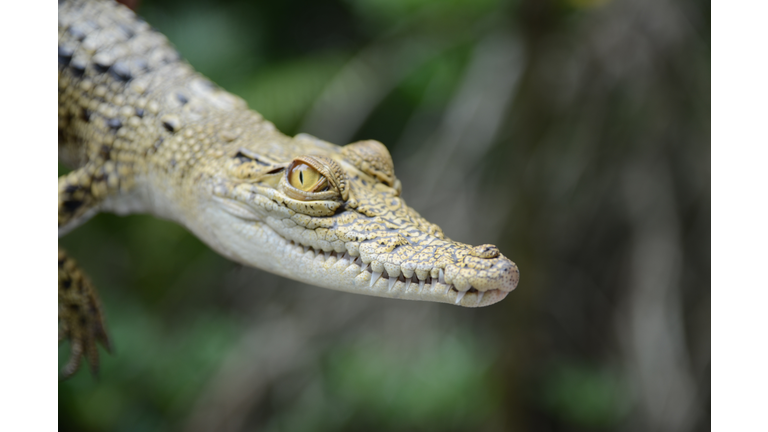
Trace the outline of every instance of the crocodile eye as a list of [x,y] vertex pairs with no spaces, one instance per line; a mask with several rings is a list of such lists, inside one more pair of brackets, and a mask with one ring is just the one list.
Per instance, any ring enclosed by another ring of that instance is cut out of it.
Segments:
[[294,161],[289,168],[288,175],[288,180],[293,187],[306,192],[321,192],[329,189],[329,185],[325,176],[324,176],[314,168],[300,161]]

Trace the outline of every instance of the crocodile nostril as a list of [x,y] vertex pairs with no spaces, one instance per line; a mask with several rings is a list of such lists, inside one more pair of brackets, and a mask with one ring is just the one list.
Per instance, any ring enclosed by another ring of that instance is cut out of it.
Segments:
[[488,244],[478,246],[471,248],[470,255],[481,258],[490,259],[498,257],[500,254],[500,252],[496,246]]

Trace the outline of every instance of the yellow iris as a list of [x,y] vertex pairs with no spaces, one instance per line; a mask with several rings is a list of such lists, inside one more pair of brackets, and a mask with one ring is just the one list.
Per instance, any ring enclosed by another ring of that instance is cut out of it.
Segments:
[[314,168],[300,161],[295,161],[289,169],[288,180],[292,186],[300,190],[307,192],[320,192],[328,189],[327,179]]

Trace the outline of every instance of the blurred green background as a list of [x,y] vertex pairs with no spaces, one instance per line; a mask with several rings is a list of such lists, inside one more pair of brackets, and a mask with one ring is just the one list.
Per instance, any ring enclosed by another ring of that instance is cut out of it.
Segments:
[[[195,68],[238,96],[290,136],[303,131],[342,145],[359,139],[379,139],[391,150],[406,202],[456,240],[473,244],[494,243],[521,267],[520,287],[496,306],[475,310],[446,305],[370,298],[314,288],[224,260],[179,226],[144,215],[123,217],[103,213],[59,241],[90,274],[100,292],[116,353],[104,356],[98,380],[85,369],[59,385],[59,429],[78,431],[679,431],[710,430],[710,1],[695,0],[291,0],[283,1],[143,0],[137,12],[168,37]],[[69,347],[61,345],[59,365],[65,364]]]

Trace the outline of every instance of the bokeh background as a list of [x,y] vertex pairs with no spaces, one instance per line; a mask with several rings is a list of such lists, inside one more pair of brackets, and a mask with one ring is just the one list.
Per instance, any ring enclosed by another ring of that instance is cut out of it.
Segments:
[[[520,287],[496,306],[475,310],[446,305],[371,298],[315,288],[224,260],[178,225],[143,215],[124,217],[102,214],[59,241],[88,271],[100,291],[116,353],[104,356],[98,380],[85,369],[59,385],[59,429],[78,431],[678,431],[710,430],[710,2],[701,0],[225,0],[143,0],[137,12],[169,38],[194,67],[246,101],[289,136],[304,131],[340,145],[360,139],[379,139],[391,150],[406,202],[456,240],[471,244],[494,243],[521,267]],[[59,366],[65,363],[69,347],[61,344]]]

